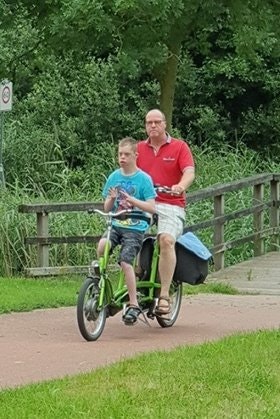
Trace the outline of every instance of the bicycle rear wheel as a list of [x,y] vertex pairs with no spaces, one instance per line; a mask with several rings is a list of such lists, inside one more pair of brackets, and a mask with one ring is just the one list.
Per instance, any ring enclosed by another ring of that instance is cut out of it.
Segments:
[[98,339],[102,333],[104,329],[106,321],[106,308],[99,310],[98,309],[99,289],[98,285],[99,281],[99,277],[87,277],[81,287],[79,293],[77,303],[77,320],[79,329],[81,334],[85,340],[90,341],[94,341]]
[[182,283],[178,284],[172,283],[171,286],[171,299],[172,301],[171,306],[171,310],[169,314],[161,316],[157,316],[156,319],[159,325],[164,328],[173,326],[176,321],[179,314],[182,300],[183,287]]

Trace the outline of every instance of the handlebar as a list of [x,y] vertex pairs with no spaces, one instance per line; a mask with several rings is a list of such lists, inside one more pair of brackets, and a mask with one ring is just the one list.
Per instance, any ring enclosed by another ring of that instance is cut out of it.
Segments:
[[181,193],[174,191],[172,191],[171,187],[158,185],[156,185],[158,184],[154,185],[155,191],[158,192],[165,194],[167,194],[177,196],[181,195]]
[[[136,219],[146,221],[149,225],[156,224],[157,222],[158,215],[167,216],[167,215],[162,213],[158,211],[150,217],[146,215],[141,211],[130,209],[125,209],[114,212],[111,211],[107,212],[94,208],[88,210],[88,213],[91,214],[96,213],[102,216],[108,220],[117,219],[123,220],[128,218],[132,219]],[[179,196],[182,194],[171,190],[171,187],[155,184],[154,187],[155,191],[160,193],[167,194],[175,196]]]
[[121,220],[129,218],[134,219],[145,221],[149,224],[151,224],[152,218],[146,215],[141,211],[139,211],[131,209],[126,209],[120,210],[116,212],[109,211],[109,212],[102,211],[94,208],[89,210],[88,211],[89,214],[96,213],[110,220],[111,219],[121,219]]

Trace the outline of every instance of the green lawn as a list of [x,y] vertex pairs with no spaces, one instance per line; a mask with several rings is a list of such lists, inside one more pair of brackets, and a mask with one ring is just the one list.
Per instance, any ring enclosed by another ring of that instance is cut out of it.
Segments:
[[[12,278],[0,278],[0,287],[1,291],[0,306],[0,314],[13,312],[29,311],[40,308],[52,308],[66,306],[72,306],[76,304],[77,294],[82,283],[84,277],[64,277],[60,278],[36,279]],[[227,285],[221,284],[211,284],[207,285],[203,284],[198,286],[185,286],[184,289],[185,294],[204,293],[216,293],[237,294],[236,290]]]
[[209,418],[256,419],[271,418],[280,419],[280,353],[279,348],[280,330],[235,336],[216,342],[195,346],[178,348],[170,352],[155,352],[117,363],[90,373],[0,392],[0,418],[6,419],[13,418],[51,418],[77,418],[90,417],[98,419],[145,418],[176,418],[201,419]]
[[83,279],[84,278],[78,278],[35,279],[13,278],[0,278],[0,287],[1,291],[0,306],[0,314],[15,311],[29,311],[40,308],[52,308],[64,306],[72,306],[76,304],[77,294]]
[[[274,330],[230,337],[217,342],[194,346],[183,346],[169,352],[159,351],[145,354],[89,373],[17,388],[0,391],[0,419],[36,419],[75,418],[90,417],[103,419],[140,418],[186,418],[191,419],[204,418],[238,418],[247,419],[280,418],[280,353],[279,349],[280,331]],[[37,308],[66,306],[75,305],[78,291],[83,279],[78,277],[75,278],[38,279],[6,278],[0,279],[1,294],[0,313],[31,310]],[[195,287],[185,286],[185,293],[212,292],[235,294],[236,290],[222,284],[210,284]]]

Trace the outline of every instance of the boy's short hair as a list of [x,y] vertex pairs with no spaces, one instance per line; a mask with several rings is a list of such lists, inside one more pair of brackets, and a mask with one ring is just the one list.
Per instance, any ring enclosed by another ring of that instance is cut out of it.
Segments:
[[137,150],[137,142],[134,138],[130,137],[126,137],[122,139],[119,142],[118,146],[121,147],[129,145],[133,151],[135,153]]

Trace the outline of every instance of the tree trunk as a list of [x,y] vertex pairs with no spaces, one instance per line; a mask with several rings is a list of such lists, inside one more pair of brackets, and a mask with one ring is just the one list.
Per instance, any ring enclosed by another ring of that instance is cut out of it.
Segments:
[[171,130],[172,121],[173,107],[175,90],[177,74],[181,44],[181,40],[179,40],[171,46],[169,46],[169,56],[166,62],[162,67],[159,79],[161,92],[160,97],[160,108],[164,113],[166,117],[167,126],[167,130]]

